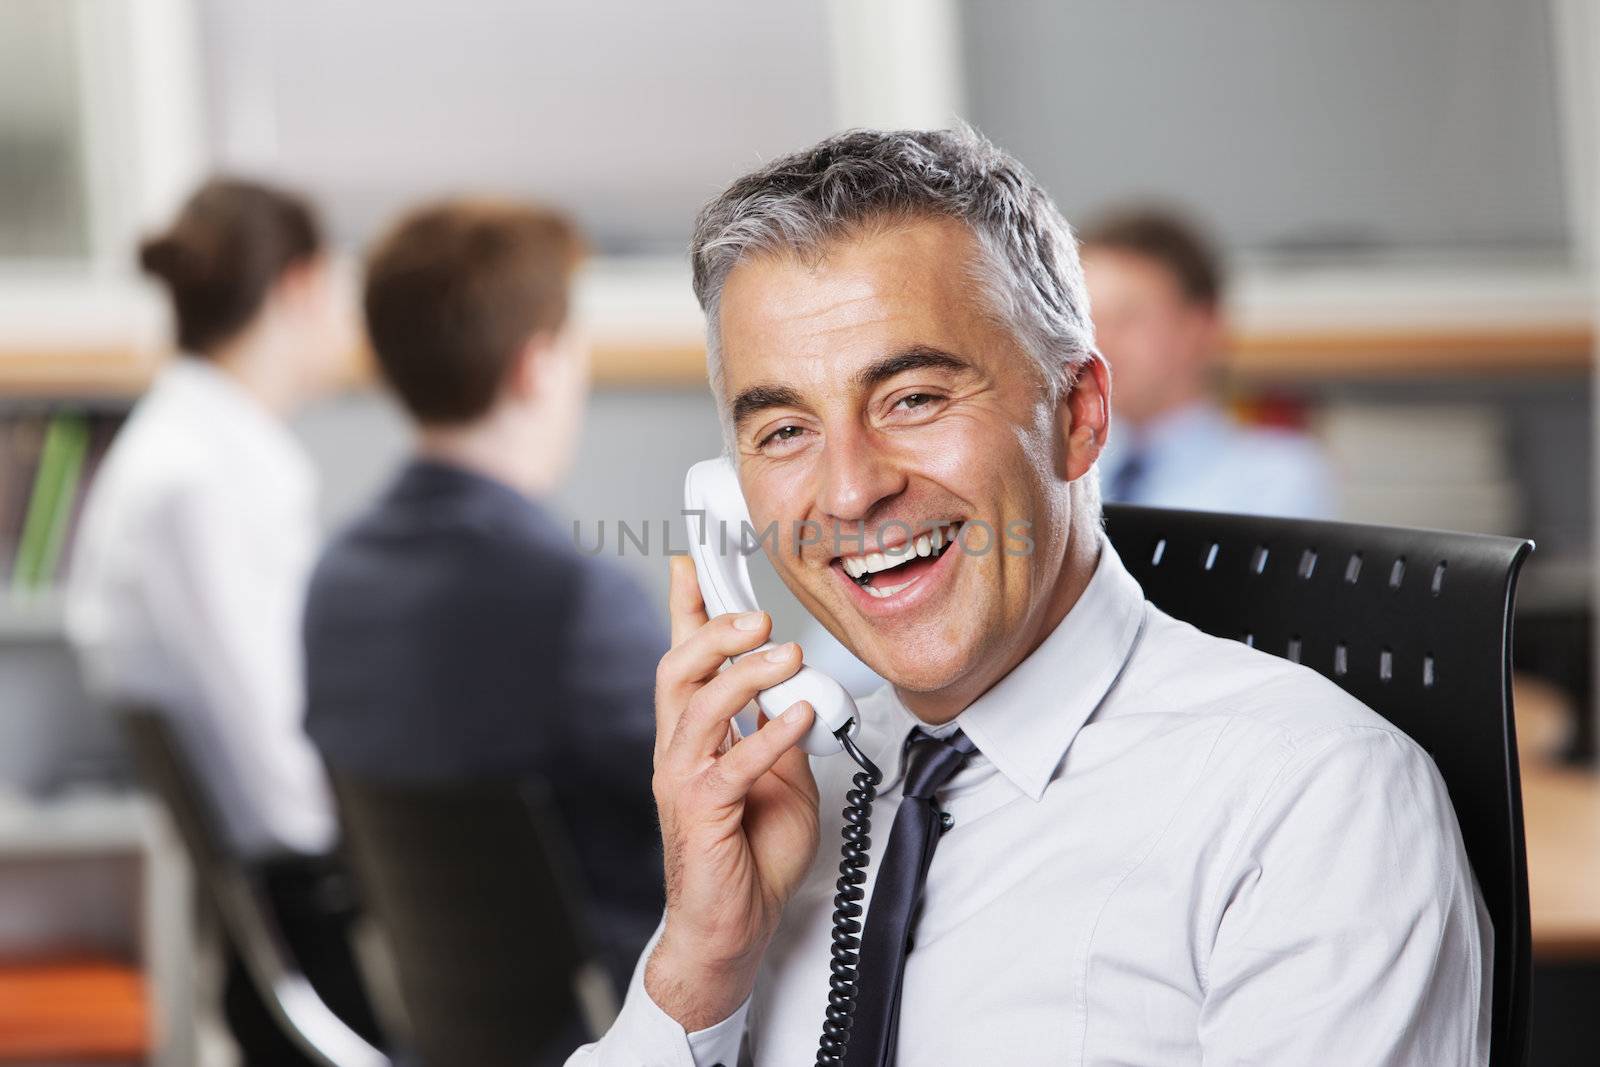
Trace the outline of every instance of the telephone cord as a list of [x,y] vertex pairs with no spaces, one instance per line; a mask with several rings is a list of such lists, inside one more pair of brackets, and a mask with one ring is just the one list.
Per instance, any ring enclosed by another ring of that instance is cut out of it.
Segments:
[[871,811],[883,773],[860,749],[850,735],[853,721],[835,734],[843,748],[862,769],[853,776],[851,789],[847,792],[838,880],[834,900],[828,1007],[816,1060],[817,1067],[829,1067],[843,1062],[856,1003],[861,940],[865,871],[869,862]]

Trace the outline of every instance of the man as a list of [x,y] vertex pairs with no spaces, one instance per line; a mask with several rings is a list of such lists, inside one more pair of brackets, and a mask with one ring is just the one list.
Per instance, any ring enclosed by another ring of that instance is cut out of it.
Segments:
[[[1099,529],[1095,465],[1109,428],[1107,367],[1095,351],[1073,238],[1049,199],[1017,163],[969,132],[846,132],[738,180],[701,213],[692,250],[696,292],[707,313],[714,386],[756,530],[777,522],[785,543],[768,553],[787,586],[840,640],[892,684],[860,703],[857,744],[882,770],[865,876],[859,995],[842,1062],[922,1064],[1483,1063],[1488,1021],[1487,928],[1444,787],[1427,757],[1404,736],[1314,672],[1172,621],[1147,603]],[[848,980],[848,935],[835,971],[830,934],[850,758],[808,759],[794,746],[813,716],[802,702],[729,747],[728,722],[755,694],[797,671],[802,651],[790,644],[720,667],[768,638],[764,613],[706,619],[687,559],[672,561],[673,647],[658,668],[655,785],[666,855],[667,913],[612,1030],[572,1064],[812,1063],[835,977]],[[880,568],[906,530],[961,523],[954,548]],[[1026,522],[1031,552],[980,551],[971,531],[1005,531]]]
[[1114,374],[1113,406],[1119,424],[1102,457],[1105,497],[1113,501],[1191,509],[1305,517],[1331,517],[1334,511],[1334,479],[1317,445],[1304,435],[1282,429],[1242,427],[1217,406],[1217,379],[1223,340],[1222,318],[1223,276],[1218,257],[1198,231],[1178,216],[1154,208],[1134,208],[1101,217],[1082,232],[1084,273],[1091,298],[1096,339]]
[[581,553],[540,502],[564,475],[581,418],[587,381],[585,346],[568,312],[573,274],[580,261],[580,238],[563,217],[510,203],[452,202],[425,207],[400,222],[368,257],[365,299],[366,320],[381,372],[417,424],[417,452],[382,498],[329,546],[314,572],[306,614],[309,732],[331,770],[387,782],[424,783],[535,775],[543,777],[576,851],[601,946],[622,982],[661,912],[658,839],[648,782],[654,666],[666,643],[639,590],[619,571]]

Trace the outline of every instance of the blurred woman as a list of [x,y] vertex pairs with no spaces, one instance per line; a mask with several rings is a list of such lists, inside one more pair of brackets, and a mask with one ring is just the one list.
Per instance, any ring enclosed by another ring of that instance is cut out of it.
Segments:
[[[352,342],[315,217],[307,204],[293,195],[253,182],[213,179],[192,195],[168,231],[143,243],[140,262],[169,292],[179,348],[123,427],[89,493],[69,581],[66,623],[92,691],[113,706],[153,706],[169,716],[234,849],[260,868],[283,927],[314,985],[358,1029],[372,1030],[348,949],[349,898],[329,859],[337,830],[323,770],[303,731],[303,691],[299,623],[304,590],[316,546],[314,472],[284,420],[326,387]],[[230,968],[227,1013],[248,1063],[303,1063],[272,1025],[235,960]]]

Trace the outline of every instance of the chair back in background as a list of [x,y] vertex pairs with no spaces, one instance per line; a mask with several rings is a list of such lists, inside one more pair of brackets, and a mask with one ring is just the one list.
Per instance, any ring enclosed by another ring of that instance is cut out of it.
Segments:
[[600,980],[585,928],[571,848],[551,813],[541,781],[529,778],[421,785],[381,783],[334,771],[331,776],[349,851],[362,884],[363,896],[389,941],[411,1029],[411,1044],[426,1067],[525,1067],[548,1058],[556,1063],[610,1022],[589,1003]]
[[117,717],[142,783],[157,796],[172,819],[187,852],[202,893],[214,907],[237,948],[252,981],[281,1029],[312,1059],[326,1067],[389,1067],[390,1059],[359,1036],[323,1002],[294,959],[252,866],[234,851],[222,831],[213,807],[168,716],[160,710],[137,707],[118,710]]
[[1435,531],[1107,505],[1104,518],[1111,542],[1152,603],[1166,613],[1216,636],[1234,639],[1316,669],[1406,733],[1432,755],[1449,790],[1469,858],[1495,928],[1491,1065],[1515,1067],[1526,1060],[1530,957],[1529,913],[1519,770],[1510,689],[1512,614],[1518,571],[1534,545],[1525,540]]

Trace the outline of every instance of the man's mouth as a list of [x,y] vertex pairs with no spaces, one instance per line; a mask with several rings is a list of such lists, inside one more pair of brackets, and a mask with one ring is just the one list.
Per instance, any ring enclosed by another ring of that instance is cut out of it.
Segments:
[[893,547],[852,556],[841,556],[835,561],[850,579],[872,596],[879,599],[891,597],[915,583],[954,544],[962,526],[960,522],[943,524]]

